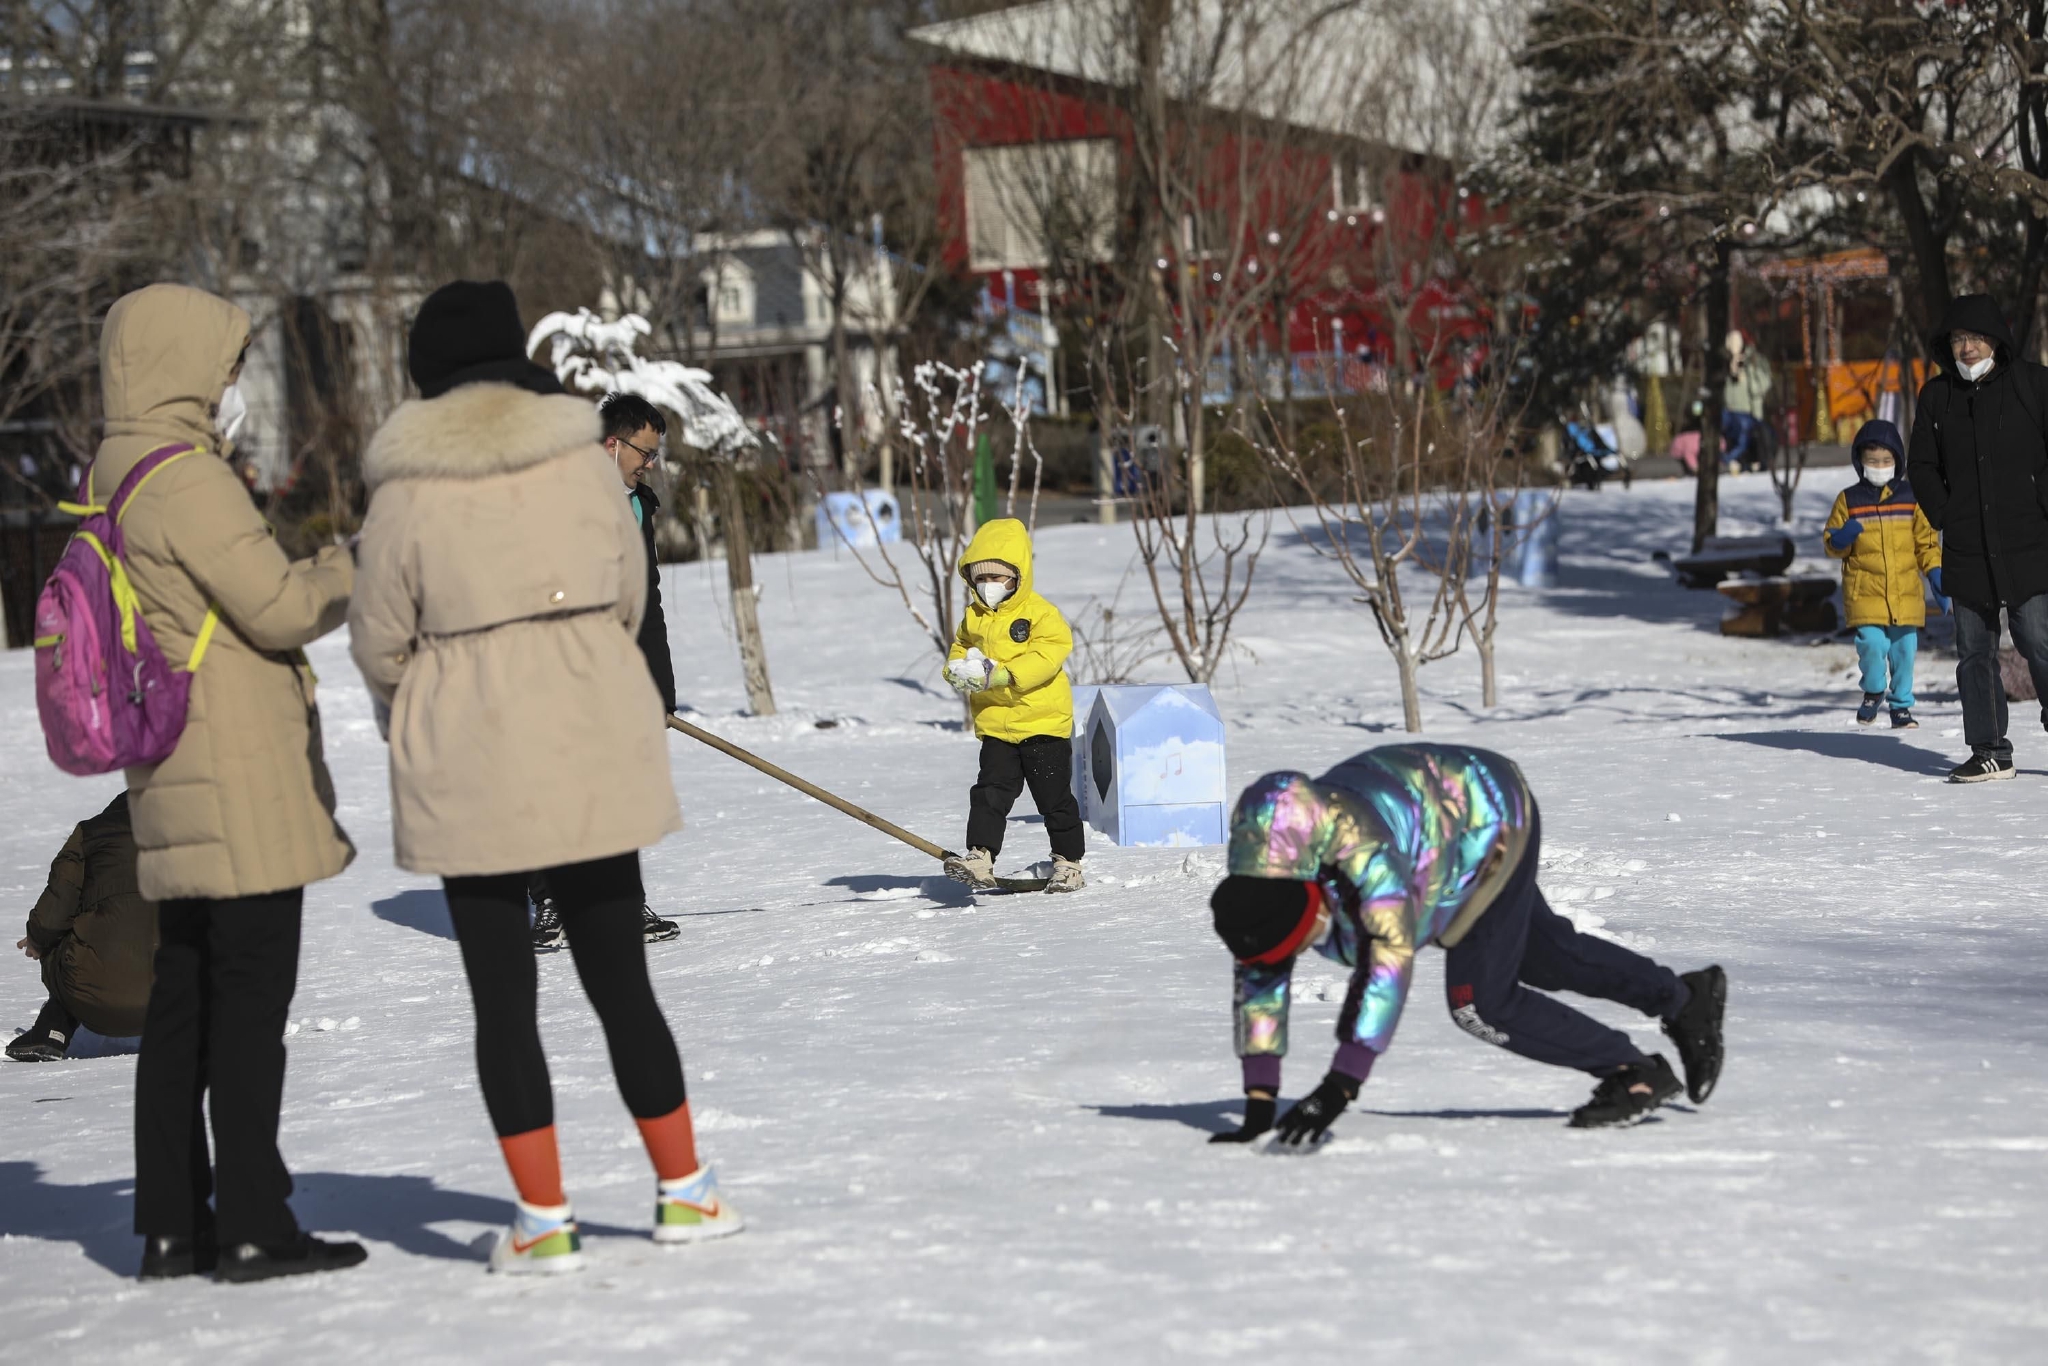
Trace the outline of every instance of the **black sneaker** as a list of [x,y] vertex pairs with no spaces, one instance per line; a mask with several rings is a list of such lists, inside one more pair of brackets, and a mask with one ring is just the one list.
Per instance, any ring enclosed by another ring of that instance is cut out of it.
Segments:
[[643,904],[643,941],[651,944],[676,939],[681,934],[678,922],[658,917],[648,905]]
[[1673,1018],[1665,1021],[1662,1028],[1680,1054],[1689,1099],[1696,1104],[1706,1101],[1716,1086],[1724,1055],[1722,1025],[1725,1007],[1726,979],[1724,971],[1717,965],[1680,976],[1691,992],[1687,1005]]
[[1856,722],[1861,725],[1869,725],[1873,723],[1883,705],[1884,697],[1882,693],[1871,693],[1867,692],[1862,695],[1862,699],[1856,714]]
[[552,951],[562,948],[566,942],[560,914],[551,896],[544,896],[537,902],[535,918],[532,927],[532,941],[534,949],[541,952]]
[[358,1265],[366,1259],[366,1250],[356,1242],[328,1242],[302,1233],[293,1243],[271,1246],[243,1243],[221,1250],[216,1271],[217,1280],[236,1283],[246,1283],[286,1276],[344,1269]]
[[2012,760],[1979,753],[1949,772],[1948,781],[1958,783],[1972,783],[2015,778],[2017,771]]
[[197,1274],[211,1274],[217,1270],[218,1251],[213,1235],[207,1234],[196,1238],[163,1236],[146,1237],[138,1279],[145,1281],[176,1278]]
[[1641,1122],[1653,1110],[1682,1092],[1683,1088],[1662,1055],[1652,1055],[1642,1062],[1624,1067],[1601,1081],[1592,1098],[1572,1113],[1568,1127],[1588,1128],[1630,1125]]
[[1890,711],[1890,718],[1891,728],[1895,730],[1919,728],[1919,724],[1909,708],[1903,707],[1892,707]]

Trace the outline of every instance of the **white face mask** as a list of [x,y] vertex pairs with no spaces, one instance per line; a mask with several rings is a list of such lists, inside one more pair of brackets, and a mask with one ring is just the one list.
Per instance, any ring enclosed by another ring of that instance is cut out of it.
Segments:
[[223,441],[232,441],[249,413],[237,382],[229,385],[224,392],[217,407],[216,427]]
[[991,609],[996,608],[1012,594],[1008,583],[996,580],[979,581],[975,586],[977,594],[985,606]]
[[1867,480],[1874,485],[1882,486],[1890,481],[1896,472],[1895,464],[1891,463],[1880,464],[1866,461],[1864,468],[1864,473]]
[[1960,371],[1969,381],[1974,382],[1980,379],[1991,370],[1995,362],[1995,357],[1991,357],[1972,364],[1959,364]]

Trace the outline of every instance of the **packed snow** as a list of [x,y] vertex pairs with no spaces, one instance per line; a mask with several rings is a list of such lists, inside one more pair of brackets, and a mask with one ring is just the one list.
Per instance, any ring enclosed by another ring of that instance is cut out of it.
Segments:
[[[1240,1114],[1226,956],[1207,925],[1221,849],[1117,849],[1093,835],[1082,894],[969,899],[922,856],[702,746],[670,738],[689,828],[644,855],[654,906],[686,927],[649,957],[684,1057],[703,1146],[750,1227],[722,1243],[665,1250],[646,1239],[652,1178],[566,953],[540,964],[565,1169],[592,1269],[543,1284],[484,1273],[488,1236],[509,1218],[510,1190],[475,1084],[467,992],[438,886],[392,865],[384,750],[340,634],[313,649],[342,820],[362,851],[345,875],[309,889],[282,1138],[306,1227],[367,1242],[363,1268],[248,1287],[133,1281],[130,1054],[0,1066],[0,1360],[182,1362],[651,1360],[705,1362],[1183,1361],[1247,1357],[1544,1363],[2040,1361],[2048,1316],[2048,1027],[2041,817],[2048,748],[2030,705],[2013,708],[2020,781],[1958,788],[1940,779],[1964,755],[1950,661],[1923,652],[1919,732],[1860,731],[1847,644],[1720,638],[1718,594],[1679,591],[1647,556],[1685,543],[1689,482],[1568,497],[1559,588],[1509,592],[1501,636],[1502,706],[1485,712],[1470,652],[1422,671],[1428,737],[1496,747],[1523,764],[1544,807],[1545,885],[1561,912],[1684,970],[1718,960],[1729,972],[1728,1067],[1713,1100],[1626,1131],[1568,1131],[1591,1080],[1486,1047],[1454,1028],[1441,1005],[1442,955],[1426,952],[1399,1040],[1323,1150],[1303,1159],[1205,1143]],[[958,842],[977,749],[901,603],[830,551],[761,560],[762,615],[782,716],[747,719],[719,565],[670,566],[663,579],[683,696],[723,735],[940,843]],[[1233,790],[1266,769],[1323,766],[1401,735],[1394,669],[1350,589],[1280,521],[1239,636],[1245,651],[1217,682]],[[0,886],[21,921],[71,824],[105,803],[119,779],[71,780],[43,758],[26,651],[0,657]],[[1042,528],[1037,586],[1071,613],[1114,591],[1132,556],[1127,527]],[[1289,1099],[1320,1079],[1344,983],[1319,960],[1297,978]],[[1775,500],[1760,477],[1727,483],[1724,532],[1767,529]],[[0,1025],[26,1027],[41,1000],[33,966],[19,958],[0,978]],[[1018,871],[1047,853],[1025,797],[998,867]],[[1837,483],[1818,471],[1798,504],[1809,546]],[[1585,1008],[1666,1049],[1653,1023],[1601,1002]]]

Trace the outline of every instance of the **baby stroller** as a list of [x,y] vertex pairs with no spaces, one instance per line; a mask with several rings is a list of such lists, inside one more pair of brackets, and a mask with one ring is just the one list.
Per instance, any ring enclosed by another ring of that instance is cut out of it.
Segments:
[[1628,466],[1594,426],[1581,420],[1568,420],[1565,425],[1567,452],[1566,476],[1569,484],[1597,491],[1608,474],[1619,473],[1626,489],[1632,484],[1632,477]]

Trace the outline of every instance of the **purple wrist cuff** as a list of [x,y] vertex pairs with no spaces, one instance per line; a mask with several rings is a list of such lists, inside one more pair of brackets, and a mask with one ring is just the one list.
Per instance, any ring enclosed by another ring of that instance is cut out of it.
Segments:
[[1347,1041],[1339,1046],[1331,1063],[1331,1070],[1344,1074],[1361,1083],[1367,1079],[1378,1054],[1365,1044]]
[[1245,1056],[1241,1060],[1243,1088],[1246,1092],[1256,1089],[1270,1091],[1277,1095],[1281,1079],[1281,1057],[1271,1054]]

